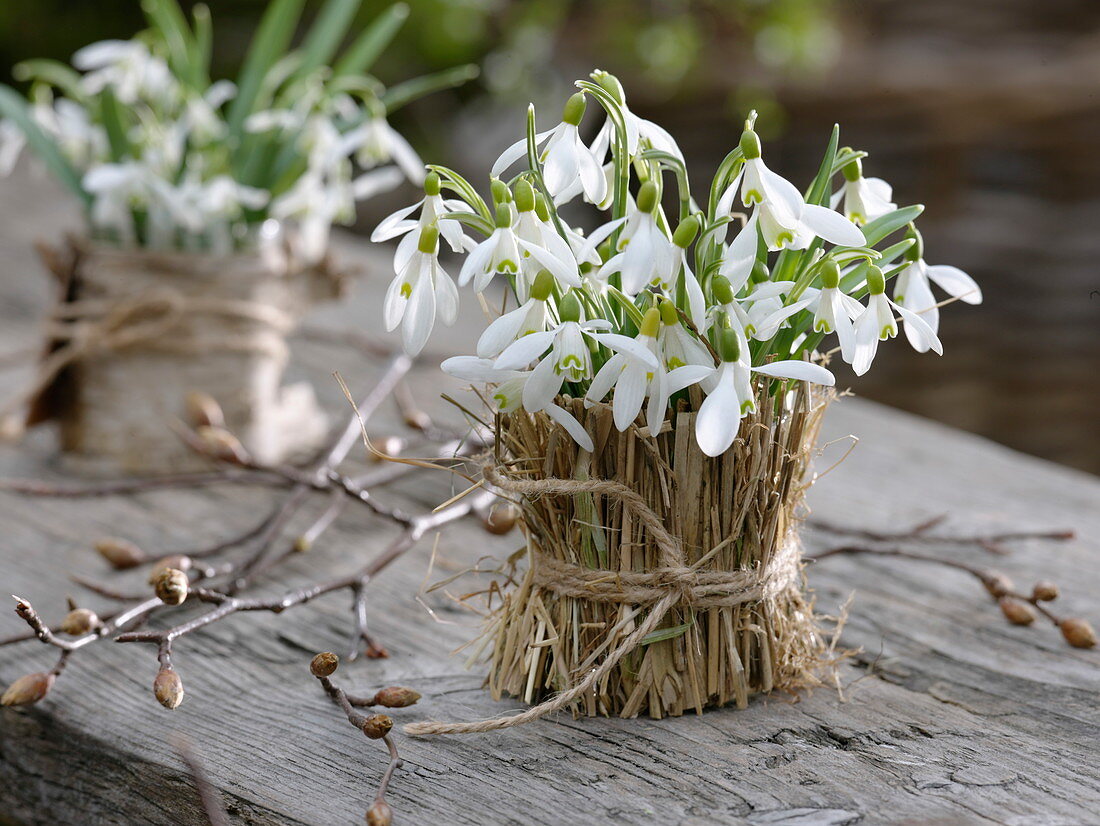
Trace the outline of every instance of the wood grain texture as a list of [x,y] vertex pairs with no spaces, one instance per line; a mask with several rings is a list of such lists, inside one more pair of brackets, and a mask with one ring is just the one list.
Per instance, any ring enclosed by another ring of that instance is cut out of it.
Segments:
[[[828,559],[809,571],[821,610],[833,611],[855,591],[843,645],[864,649],[841,668],[844,696],[823,688],[797,702],[778,696],[752,702],[746,711],[722,710],[670,720],[547,720],[507,733],[399,742],[406,760],[389,796],[401,824],[753,824],[812,826],[890,823],[959,823],[1052,826],[1097,822],[1100,805],[1099,653],[1069,649],[1050,627],[1012,628],[966,575],[919,563],[858,557]],[[198,798],[168,741],[174,732],[189,733],[236,824],[360,824],[384,763],[382,750],[343,723],[306,670],[317,650],[344,650],[352,630],[344,594],[283,614],[238,615],[179,643],[174,659],[189,694],[180,708],[168,713],[150,695],[156,662],[149,648],[100,643],[79,652],[49,697],[35,708],[0,710],[0,823],[202,824]],[[985,551],[944,548],[942,553],[1002,568],[1023,586],[1041,577],[1061,583],[1064,614],[1095,613],[1100,585],[1100,481],[867,402],[844,399],[824,424],[826,441],[854,432],[862,439],[850,458],[816,485],[809,502],[821,517],[876,528],[903,528],[942,512],[952,513],[952,531],[1075,527],[1081,539],[1061,545],[1018,542],[1007,559],[991,559]],[[96,536],[119,533],[166,552],[252,524],[271,492],[222,489],[76,502],[0,496],[0,593],[27,596],[49,621],[60,616],[69,570],[104,578],[105,566],[90,549]],[[439,598],[430,600],[443,623],[435,622],[415,600],[433,547],[430,538],[372,585],[371,627],[391,649],[392,658],[341,667],[342,684],[359,693],[397,682],[424,692],[422,704],[396,714],[401,719],[475,719],[518,707],[490,701],[480,677],[447,653],[476,634],[476,617]],[[287,574],[295,583],[352,570],[392,536],[392,527],[356,510]],[[44,295],[14,253],[30,240],[0,223],[0,279],[5,304],[23,317],[0,336],[8,344],[34,329],[25,321]],[[338,368],[354,388],[365,388],[381,366],[354,354],[302,342],[296,369],[316,380],[325,403],[338,409],[341,395],[325,373]],[[374,331],[389,265],[355,242],[342,247],[372,268],[349,306],[322,311],[315,323]],[[437,556],[451,568],[466,566],[487,552],[503,557],[518,545],[519,537],[489,538],[476,524],[460,523],[439,535]],[[41,433],[21,447],[0,447],[0,474],[59,475],[49,433]],[[411,381],[421,400],[436,399],[442,385],[433,363],[449,343],[469,349],[474,339],[468,314],[450,334],[438,337]],[[441,476],[409,480],[385,495],[405,508],[431,507],[451,494],[450,480]],[[53,662],[52,652],[31,643],[0,650],[0,684]],[[50,199],[26,198],[19,227],[54,227]],[[21,623],[6,608],[0,612],[0,636],[20,632]],[[377,432],[397,426],[394,410],[385,410]],[[845,447],[838,443],[827,449],[822,468]],[[286,585],[268,580],[260,588],[276,594]],[[438,400],[431,410],[455,419]],[[829,540],[809,535],[811,549]]]

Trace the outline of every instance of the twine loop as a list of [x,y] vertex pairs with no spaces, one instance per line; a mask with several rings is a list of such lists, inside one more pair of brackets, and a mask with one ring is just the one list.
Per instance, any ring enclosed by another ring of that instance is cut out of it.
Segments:
[[553,478],[534,480],[518,479],[505,475],[497,464],[489,463],[482,468],[484,479],[496,489],[534,499],[544,495],[597,494],[615,498],[638,519],[660,551],[663,564],[647,572],[625,572],[587,568],[547,555],[535,547],[531,575],[535,585],[560,595],[595,601],[650,606],[645,618],[575,685],[540,704],[513,715],[467,723],[422,722],[404,726],[409,735],[480,733],[519,726],[564,708],[588,692],[660,625],[672,609],[681,605],[696,609],[736,605],[774,598],[791,586],[801,574],[800,549],[795,541],[786,541],[763,568],[728,571],[702,570],[699,563],[688,565],[681,540],[666,529],[661,518],[636,491],[614,480],[580,480]]

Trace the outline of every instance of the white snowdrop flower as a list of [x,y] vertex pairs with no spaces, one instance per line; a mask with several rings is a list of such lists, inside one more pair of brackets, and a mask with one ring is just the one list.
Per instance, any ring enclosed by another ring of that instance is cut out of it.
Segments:
[[[923,258],[923,240],[917,230],[913,229],[909,232],[915,243],[906,253],[907,264],[898,275],[895,282],[894,301],[900,306],[920,315],[934,332],[938,332],[939,322],[939,310],[929,282],[935,283],[952,297],[972,305],[980,304],[983,298],[980,286],[966,273],[957,267],[946,265],[927,265]],[[915,339],[912,331],[906,326],[905,333],[914,347],[919,347],[919,338]]]
[[[711,367],[698,364],[687,364],[668,370],[660,352],[659,338],[663,311],[655,307],[647,311],[636,339],[627,339],[633,346],[625,346],[625,342],[616,342],[609,345],[615,352],[594,377],[585,398],[586,407],[602,400],[610,391],[614,391],[612,406],[614,424],[621,431],[625,431],[637,418],[647,397],[646,418],[649,434],[655,436],[661,431],[671,395],[710,375]],[[670,325],[680,326],[673,304],[664,302]]]
[[365,168],[369,168],[393,161],[402,171],[411,182],[418,185],[423,184],[425,176],[424,163],[406,139],[390,126],[383,113],[375,113],[367,122],[345,134],[342,140],[341,148],[344,155],[355,153],[357,161]]
[[490,323],[479,339],[476,349],[477,355],[482,358],[494,358],[498,356],[515,341],[525,336],[546,331],[549,320],[547,302],[551,295],[555,280],[548,271],[544,270],[536,278],[531,290],[531,297],[515,309],[502,315]]
[[520,276],[516,281],[517,298],[521,301],[526,301],[535,278],[542,270],[548,270],[564,288],[581,286],[578,264],[568,240],[560,235],[552,223],[544,201],[537,195],[529,182],[521,178],[516,184],[515,193],[516,220],[514,230],[518,246],[521,251]]
[[831,205],[834,210],[840,204],[842,214],[857,226],[861,226],[897,209],[897,204],[892,201],[892,186],[880,178],[863,178],[861,161],[857,158],[842,169],[844,181],[842,189],[832,196]]
[[[628,107],[624,90],[617,78],[609,73],[597,69],[590,76],[613,97],[621,110],[625,127],[628,155],[633,158],[639,154],[640,150],[648,148],[668,153],[683,162],[684,157],[674,138],[662,127],[633,113]],[[611,119],[607,118],[593,141],[592,149],[597,158],[603,160],[610,148],[615,129]]]
[[459,285],[464,286],[472,282],[476,292],[483,292],[497,273],[515,275],[519,273],[521,257],[518,241],[512,226],[513,214],[510,205],[501,202],[496,209],[496,227],[487,239],[474,247],[464,263],[459,274]]
[[900,315],[906,330],[907,337],[916,351],[923,352],[931,350],[942,356],[942,346],[935,332],[922,317],[888,299],[885,294],[885,281],[882,271],[876,266],[870,264],[866,281],[869,291],[868,304],[854,323],[854,340],[852,366],[856,375],[862,375],[868,371],[877,352],[879,341],[896,336],[898,329],[894,311]]
[[[586,108],[584,93],[576,93],[567,102],[564,108],[562,122],[553,129],[536,135],[535,140],[536,147],[542,147],[540,154],[546,187],[555,203],[579,181],[586,200],[595,204],[601,203],[607,197],[607,180],[600,162],[592,150],[580,139],[579,126]],[[492,177],[499,177],[509,167],[527,153],[527,141],[523,139],[509,146],[501,155],[492,168]]]
[[804,361],[794,360],[778,361],[754,367],[749,362],[747,352],[741,347],[737,336],[732,330],[722,329],[718,335],[718,347],[721,363],[712,370],[709,382],[704,384],[707,394],[696,418],[696,438],[701,450],[708,456],[717,457],[729,449],[737,435],[741,420],[745,414],[755,411],[756,403],[751,381],[751,373],[755,372],[772,377],[793,379],[831,386],[835,384],[834,376],[823,367]]
[[431,335],[437,316],[448,326],[454,323],[458,309],[458,292],[454,283],[438,262],[438,230],[431,226],[421,231],[417,248],[401,264],[387,291],[384,302],[383,313],[386,330],[391,331],[401,324],[404,350],[411,355],[418,355]]
[[133,161],[119,164],[100,164],[89,169],[82,179],[82,187],[93,198],[89,215],[92,226],[99,230],[115,233],[123,244],[133,244],[137,239],[133,216],[135,208],[144,208],[149,206],[157,177],[143,164]]
[[86,73],[80,80],[81,89],[89,96],[97,95],[109,87],[120,103],[131,105],[143,98],[153,103],[174,105],[181,97],[181,88],[164,60],[150,52],[143,42],[136,40],[108,40],[91,44],[77,51],[73,57],[73,66]]
[[[619,219],[623,226],[618,241],[619,252],[608,260],[596,275],[605,281],[614,272],[621,273],[623,291],[633,297],[652,285],[661,285],[667,283],[668,275],[680,262],[680,251],[656,222],[656,213],[659,207],[656,187],[650,180],[640,186],[635,210],[624,219]],[[614,230],[616,222],[612,221],[609,225]]]
[[[473,243],[463,232],[462,224],[458,220],[446,217],[451,213],[469,211],[470,207],[462,200],[443,198],[440,177],[436,172],[429,172],[424,179],[424,198],[409,206],[396,211],[382,220],[371,234],[372,242],[381,242],[402,236],[416,238],[415,230],[434,225],[439,229],[440,235],[448,244],[453,252],[461,252]],[[421,212],[417,220],[410,217],[418,208]]]

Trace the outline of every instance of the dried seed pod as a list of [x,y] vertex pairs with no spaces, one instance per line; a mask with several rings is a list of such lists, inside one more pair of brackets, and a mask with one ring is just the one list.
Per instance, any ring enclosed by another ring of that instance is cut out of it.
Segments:
[[179,605],[186,600],[189,590],[189,580],[186,573],[177,569],[166,568],[153,580],[155,595],[168,605]]
[[120,570],[134,567],[146,561],[146,554],[134,544],[124,539],[110,537],[97,540],[94,546],[98,553],[115,568]]
[[163,666],[157,673],[153,686],[155,697],[162,706],[169,709],[174,709],[179,706],[185,696],[181,678],[170,666]]
[[68,613],[59,626],[59,630],[66,634],[74,636],[81,636],[90,632],[99,627],[101,623],[96,613],[88,609],[74,608]]
[[369,826],[392,826],[393,820],[393,812],[391,807],[383,800],[376,800],[366,814],[366,821]]
[[8,687],[0,697],[0,706],[30,705],[37,702],[47,695],[56,677],[53,673],[39,672],[25,675],[19,678]]
[[334,673],[337,669],[339,664],[339,659],[337,655],[331,652],[323,652],[316,655],[311,661],[310,666],[310,671],[316,678],[327,677]]
[[373,704],[391,708],[401,708],[410,706],[416,703],[421,697],[420,693],[410,688],[397,686],[391,686],[378,690],[373,699]]
[[208,394],[200,391],[190,391],[185,398],[185,404],[187,420],[192,427],[213,427],[225,429],[226,424],[223,410],[216,400]]
[[166,570],[173,569],[185,572],[190,570],[193,563],[190,557],[183,555],[171,555],[157,561],[152,567],[149,578],[149,584],[154,584],[156,581]]
[[1002,573],[995,571],[989,571],[982,581],[988,592],[995,598],[999,598],[1014,591],[1014,585],[1010,579]]
[[1026,603],[1007,597],[1002,597],[998,601],[1000,607],[1006,619],[1011,623],[1017,625],[1031,625],[1035,620],[1037,615],[1033,607]]
[[1058,598],[1059,594],[1058,586],[1054,583],[1049,581],[1040,581],[1034,585],[1032,596],[1035,600],[1042,601],[1052,601]]
[[519,509],[511,503],[502,503],[492,507],[482,519],[483,526],[487,532],[496,535],[503,535],[509,533],[515,526],[520,517]]
[[1078,648],[1094,648],[1097,643],[1096,633],[1088,622],[1081,618],[1068,618],[1060,621],[1059,626],[1065,640],[1072,646]]
[[237,437],[224,428],[211,426],[199,426],[195,432],[205,450],[210,455],[225,462],[244,464],[250,461],[250,456]]
[[380,739],[384,737],[389,733],[393,726],[393,722],[392,718],[385,714],[375,714],[366,718],[361,724],[361,729],[366,736],[371,739]]

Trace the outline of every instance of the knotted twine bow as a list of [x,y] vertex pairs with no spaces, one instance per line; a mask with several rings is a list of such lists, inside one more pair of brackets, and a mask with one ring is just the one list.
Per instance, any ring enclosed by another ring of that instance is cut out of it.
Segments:
[[677,604],[698,608],[729,606],[773,598],[783,592],[800,574],[800,556],[797,542],[785,541],[766,567],[754,570],[720,571],[701,571],[697,568],[709,555],[688,566],[681,541],[667,530],[662,521],[637,492],[619,482],[608,480],[572,480],[564,479],[520,480],[504,476],[496,465],[488,464],[482,469],[485,480],[498,489],[533,499],[543,495],[598,494],[615,498],[643,524],[661,554],[662,566],[643,573],[590,569],[550,557],[537,550],[532,562],[534,583],[557,594],[596,601],[651,605],[646,618],[608,654],[602,663],[591,670],[576,684],[546,701],[514,715],[466,723],[423,722],[406,725],[404,731],[411,735],[483,733],[522,725],[562,709],[585,695],[648,636]]
[[[46,326],[45,339],[59,345],[39,363],[37,374],[29,386],[0,406],[0,415],[9,414],[41,394],[67,366],[94,356],[139,347],[148,351],[196,355],[228,351],[264,354],[283,359],[288,351],[283,337],[294,328],[294,319],[290,314],[268,304],[252,301],[187,295],[175,289],[161,287],[145,291],[134,297],[118,299],[82,299],[61,303]],[[256,324],[259,328],[244,332],[212,334],[194,329],[194,321],[201,317]]]

